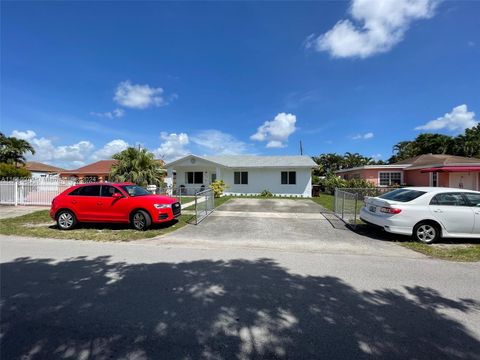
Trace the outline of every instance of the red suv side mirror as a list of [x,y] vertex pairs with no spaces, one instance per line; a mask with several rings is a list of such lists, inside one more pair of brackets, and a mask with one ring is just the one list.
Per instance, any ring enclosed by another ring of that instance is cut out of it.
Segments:
[[119,199],[123,197],[123,195],[119,193],[113,193],[112,196],[114,199]]

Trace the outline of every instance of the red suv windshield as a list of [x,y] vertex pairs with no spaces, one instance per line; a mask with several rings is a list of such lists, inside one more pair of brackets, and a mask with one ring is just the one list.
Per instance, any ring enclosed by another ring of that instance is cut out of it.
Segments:
[[152,194],[143,188],[137,185],[124,185],[120,187],[127,192],[129,196],[133,197],[137,196],[150,195]]

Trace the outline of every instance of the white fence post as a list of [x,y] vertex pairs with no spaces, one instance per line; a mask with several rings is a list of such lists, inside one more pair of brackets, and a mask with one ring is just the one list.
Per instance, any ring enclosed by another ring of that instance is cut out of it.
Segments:
[[18,180],[15,180],[14,183],[14,206],[17,206],[18,204]]

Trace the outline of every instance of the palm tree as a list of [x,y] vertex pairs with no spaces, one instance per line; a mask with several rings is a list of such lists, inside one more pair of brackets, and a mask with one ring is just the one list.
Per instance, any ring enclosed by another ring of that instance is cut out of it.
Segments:
[[154,159],[154,154],[141,147],[130,147],[125,150],[112,156],[118,162],[112,166],[112,167],[109,177],[112,181],[119,182],[132,182],[141,186],[154,185],[159,186],[162,182],[165,171],[159,162]]
[[346,168],[350,168],[355,167],[366,165],[371,161],[371,158],[369,158],[365,157],[358,153],[354,153],[346,152],[344,156],[344,164]]
[[466,129],[464,134],[458,136],[454,139],[455,149],[455,155],[461,155],[471,157],[475,157],[480,158],[480,123],[476,126],[468,129]]
[[330,173],[333,173],[343,167],[343,156],[335,153],[320,154],[322,155],[311,157],[316,163],[318,165],[316,169],[314,169],[314,175],[319,176],[325,176]]
[[33,155],[35,151],[32,145],[28,141],[14,137],[8,137],[1,133],[0,134],[0,162],[11,164],[18,166],[18,164],[25,164],[26,161],[25,154],[29,152]]

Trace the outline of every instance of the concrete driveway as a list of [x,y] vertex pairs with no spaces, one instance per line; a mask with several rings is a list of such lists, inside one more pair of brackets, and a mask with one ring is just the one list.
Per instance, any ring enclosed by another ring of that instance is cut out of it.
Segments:
[[177,231],[155,239],[140,240],[144,243],[156,243],[163,245],[171,243],[176,245],[221,246],[235,246],[261,248],[276,248],[292,250],[318,251],[330,253],[365,254],[383,256],[396,256],[419,257],[423,256],[391,243],[375,240],[355,233],[343,226],[333,226],[339,221],[331,220],[333,216],[321,206],[309,199],[256,199],[240,198],[231,200],[217,208],[214,213],[197,225],[189,225]]
[[14,206],[0,205],[0,219],[2,219],[11,218],[28,214],[41,210],[49,210],[50,208],[51,207],[41,206]]

